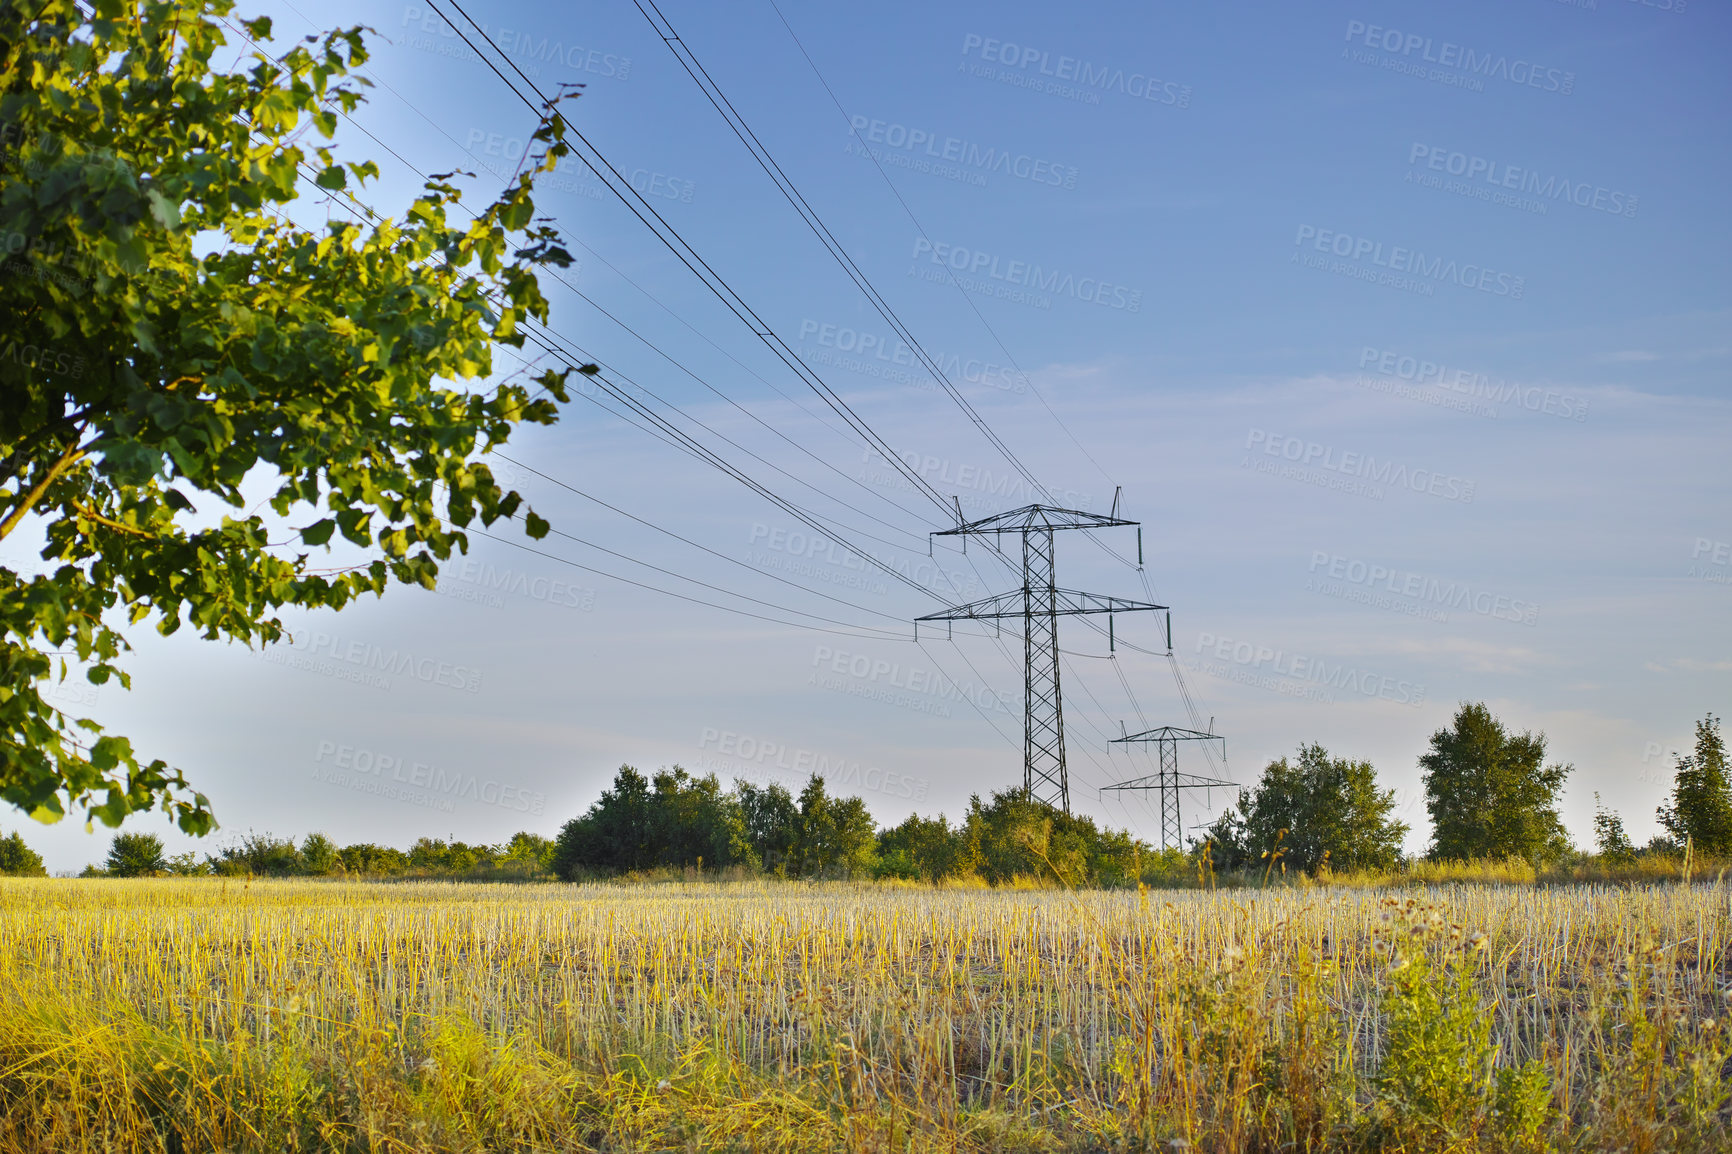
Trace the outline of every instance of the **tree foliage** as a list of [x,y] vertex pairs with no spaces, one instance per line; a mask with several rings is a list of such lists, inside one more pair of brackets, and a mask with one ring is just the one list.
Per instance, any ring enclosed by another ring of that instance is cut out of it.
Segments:
[[1596,807],[1594,821],[1596,851],[1607,863],[1620,865],[1632,863],[1636,857],[1636,851],[1627,834],[1620,815],[1614,811],[1602,808],[1597,792],[1595,798]]
[[161,838],[155,834],[132,833],[119,833],[112,840],[105,864],[107,875],[115,877],[148,877],[166,871],[167,863]]
[[766,871],[783,876],[787,874],[799,828],[800,810],[789,790],[777,782],[761,787],[742,780],[737,782],[735,790],[746,839],[754,857]]
[[857,797],[837,798],[829,795],[823,778],[813,774],[800,795],[797,827],[791,854],[791,872],[802,877],[847,877],[870,876],[876,863],[876,825],[863,800]]
[[569,879],[588,872],[613,873],[665,868],[758,868],[791,877],[870,876],[876,859],[876,825],[861,799],[830,797],[822,778],[812,777],[797,800],[782,786],[757,787],[743,781],[724,791],[714,775],[695,777],[677,766],[647,779],[633,767],[622,766],[612,785],[585,814],[566,823],[556,841],[552,857],[554,872]]
[[1263,855],[1279,853],[1288,866],[1311,873],[1326,865],[1335,870],[1387,870],[1397,865],[1409,826],[1393,818],[1395,791],[1379,789],[1371,763],[1331,757],[1319,743],[1302,746],[1294,763],[1284,757],[1268,764],[1256,786],[1242,794],[1235,808],[1223,815],[1207,833],[1219,869],[1253,868],[1268,860]]
[[42,858],[25,843],[21,835],[16,831],[0,839],[0,876],[27,877],[42,877],[47,875]]
[[[284,215],[307,175],[321,192],[345,196],[377,173],[371,162],[340,163],[329,146],[339,119],[361,100],[350,71],[368,58],[359,27],[330,33],[268,56],[269,20],[230,24],[228,0],[0,0],[0,310],[14,354],[0,358],[0,538],[27,534],[49,571],[31,576],[0,566],[0,798],[48,822],[75,808],[109,825],[158,804],[189,833],[212,829],[210,806],[177,769],[136,754],[128,739],[52,707],[40,690],[71,673],[123,684],[124,624],[264,645],[283,638],[282,607],[337,607],[396,582],[433,587],[440,562],[468,546],[464,526],[520,516],[533,537],[547,528],[479,459],[522,422],[553,423],[570,369],[488,386],[494,345],[521,345],[525,321],[548,314],[535,269],[570,262],[552,230],[534,219],[532,179],[565,155],[564,124],[552,109],[535,135],[539,155],[510,186],[468,223],[449,177],[434,177],[401,216],[302,229]],[[354,564],[318,570],[310,560],[340,536]],[[273,521],[239,510],[259,502],[261,482]]]
[[879,833],[877,851],[880,876],[935,882],[965,874],[970,864],[968,848],[962,827],[952,827],[944,815],[931,819],[913,813],[901,823]]
[[1672,798],[1657,811],[1660,823],[1681,847],[1688,837],[1695,851],[1718,855],[1732,855],[1732,783],[1728,777],[1725,750],[1718,717],[1711,714],[1695,724],[1696,736],[1693,755],[1676,757]]
[[1434,834],[1430,857],[1447,860],[1518,857],[1534,860],[1559,857],[1571,847],[1557,810],[1558,794],[1572,767],[1544,764],[1546,739],[1543,734],[1509,734],[1483,703],[1461,704],[1450,728],[1432,734],[1429,752],[1419,757]]

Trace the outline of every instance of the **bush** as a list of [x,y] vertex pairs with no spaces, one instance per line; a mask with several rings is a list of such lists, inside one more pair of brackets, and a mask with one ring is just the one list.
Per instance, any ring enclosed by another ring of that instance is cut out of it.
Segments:
[[408,857],[403,851],[390,847],[384,847],[369,843],[356,843],[342,848],[338,854],[339,867],[346,873],[356,875],[389,875],[403,872],[408,867]]
[[240,842],[223,848],[208,859],[213,873],[224,876],[237,876],[249,874],[267,876],[291,876],[304,872],[302,859],[292,840],[276,837],[268,833],[256,834],[249,832]]
[[492,866],[497,856],[497,851],[486,845],[471,845],[455,840],[449,843],[442,840],[424,837],[417,840],[408,852],[408,864],[416,869],[453,873],[469,872],[480,866]]
[[166,858],[165,871],[173,876],[204,876],[212,873],[210,865],[206,862],[201,862],[193,850]]

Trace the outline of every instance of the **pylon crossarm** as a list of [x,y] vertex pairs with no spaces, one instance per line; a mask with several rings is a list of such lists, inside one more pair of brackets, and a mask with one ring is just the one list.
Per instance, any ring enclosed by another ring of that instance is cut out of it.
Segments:
[[[1205,778],[1189,774],[1165,774],[1166,788],[1200,788],[1204,789],[1221,788],[1242,788],[1240,783],[1219,779]],[[1156,789],[1162,786],[1162,774],[1154,774],[1102,787],[1101,792]]]
[[959,525],[955,528],[935,532],[931,535],[972,535],[996,533],[1020,533],[1032,530],[1083,529],[1122,526],[1133,526],[1140,523],[1113,517],[1040,505],[1031,505]]
[[[1029,612],[1023,590],[1014,590],[966,604],[938,611],[919,617],[917,621],[962,620],[984,620],[1023,617]],[[1054,589],[1051,613],[1058,615],[1069,615],[1166,610],[1167,606],[1072,590]],[[1043,608],[1035,612],[1047,612]]]
[[1182,740],[1215,740],[1224,741],[1223,735],[1170,726],[1163,726],[1116,739],[1110,739],[1113,743],[1175,741]]

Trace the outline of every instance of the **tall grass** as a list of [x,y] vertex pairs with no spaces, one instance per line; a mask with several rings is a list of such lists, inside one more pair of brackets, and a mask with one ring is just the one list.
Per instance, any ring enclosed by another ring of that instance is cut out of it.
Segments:
[[1717,886],[1373,889],[1072,893],[746,882],[516,887],[215,880],[0,881],[0,1148],[11,1150],[1133,1150],[1537,1149],[1712,1150],[1727,1149],[1727,893]]

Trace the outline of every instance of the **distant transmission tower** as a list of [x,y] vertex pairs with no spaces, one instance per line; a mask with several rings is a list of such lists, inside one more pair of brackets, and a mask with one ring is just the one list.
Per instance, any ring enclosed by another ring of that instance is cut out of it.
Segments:
[[1154,743],[1158,746],[1159,768],[1157,773],[1106,786],[1102,791],[1154,791],[1157,795],[1160,817],[1160,848],[1183,848],[1180,809],[1180,793],[1186,789],[1238,788],[1235,782],[1180,773],[1178,769],[1178,743],[1182,741],[1220,741],[1222,757],[1225,761],[1225,740],[1223,736],[1170,726],[1165,726],[1112,740],[1114,743]]
[[[919,622],[1021,618],[1023,622],[1025,689],[1024,795],[1069,813],[1070,799],[1065,757],[1057,622],[1058,616],[1097,613],[1108,614],[1109,647],[1113,639],[1112,613],[1167,610],[1165,606],[1057,588],[1054,573],[1054,533],[1059,530],[1135,526],[1139,523],[1118,518],[1116,499],[1111,517],[1035,504],[960,525],[933,535],[961,536],[1016,533],[1022,537],[1022,589],[923,616],[916,620],[916,638]],[[1172,648],[1170,615],[1167,622],[1168,649]]]

